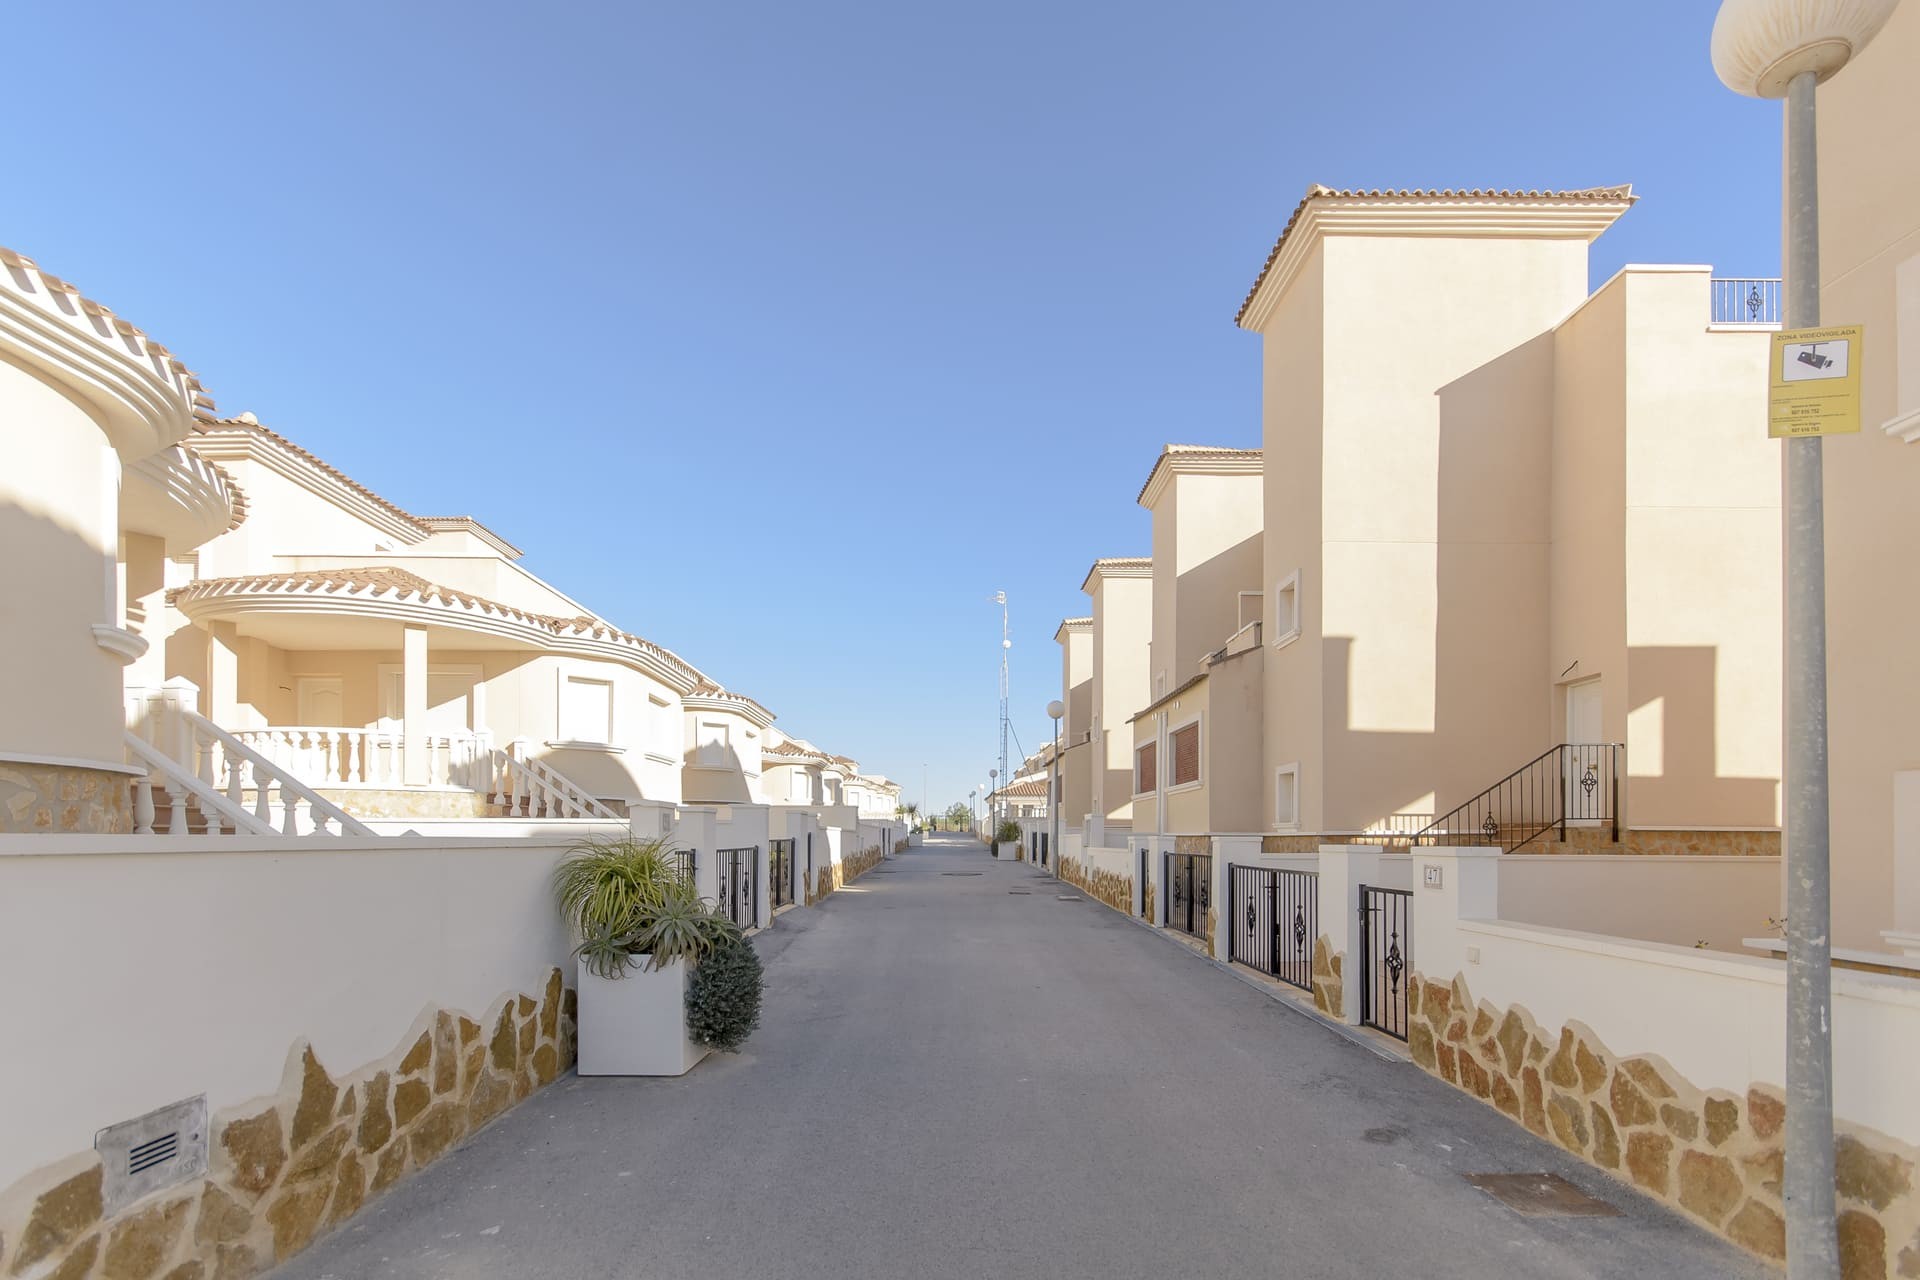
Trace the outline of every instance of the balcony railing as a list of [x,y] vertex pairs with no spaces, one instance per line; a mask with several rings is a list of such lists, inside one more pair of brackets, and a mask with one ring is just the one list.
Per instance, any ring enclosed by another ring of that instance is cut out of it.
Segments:
[[[234,737],[311,786],[404,787],[405,734],[399,730],[363,729],[321,726],[279,726],[234,731]],[[426,732],[427,786],[490,790],[492,741],[487,730]]]
[[1782,322],[1781,291],[1782,280],[1775,278],[1715,278],[1710,281],[1711,291],[1711,324],[1717,327],[1778,328]]

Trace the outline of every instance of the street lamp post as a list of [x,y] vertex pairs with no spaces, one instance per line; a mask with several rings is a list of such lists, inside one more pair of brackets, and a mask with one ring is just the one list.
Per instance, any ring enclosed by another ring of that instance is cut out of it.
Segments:
[[1052,876],[1057,879],[1060,855],[1060,812],[1061,803],[1059,779],[1060,726],[1065,709],[1061,701],[1053,700],[1047,706],[1046,710],[1054,725],[1054,750],[1052,755],[1049,800],[1050,831],[1049,844],[1050,863],[1049,870]]
[[[1785,1147],[1782,1189],[1790,1280],[1838,1280],[1839,1264],[1835,1214],[1832,1068],[1829,822],[1822,439],[1812,436],[1785,439],[1785,799],[1787,986]],[[1785,99],[1786,156],[1784,262],[1785,328],[1808,328],[1820,324],[1816,112],[1816,86],[1838,72],[1883,26],[1898,0],[1724,0],[1714,26],[1710,50],[1716,73],[1729,88],[1748,96]]]

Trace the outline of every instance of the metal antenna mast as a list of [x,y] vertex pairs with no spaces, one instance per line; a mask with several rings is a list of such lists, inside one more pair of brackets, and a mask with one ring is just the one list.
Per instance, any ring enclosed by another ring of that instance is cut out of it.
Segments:
[[1009,692],[1008,669],[1008,652],[1011,647],[1006,593],[1002,590],[995,593],[992,600],[1002,607],[1002,642],[999,691],[999,775],[1003,783],[1011,776],[1008,771]]

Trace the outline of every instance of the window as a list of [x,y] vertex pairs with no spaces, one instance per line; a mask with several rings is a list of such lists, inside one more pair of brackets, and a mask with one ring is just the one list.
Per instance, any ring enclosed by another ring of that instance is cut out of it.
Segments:
[[1299,636],[1301,632],[1301,624],[1299,602],[1299,571],[1295,570],[1277,583],[1274,595],[1275,602],[1274,643],[1275,647],[1283,646]]
[[1275,825],[1279,828],[1297,827],[1299,823],[1299,765],[1295,763],[1279,767],[1276,771],[1275,803]]
[[1136,749],[1135,784],[1135,795],[1150,793],[1155,789],[1157,778],[1157,743],[1150,742]]
[[723,766],[729,763],[730,755],[729,727],[724,721],[710,720],[701,720],[698,725],[698,763],[702,765]]
[[671,762],[680,745],[673,708],[667,701],[650,694],[648,699],[646,731],[648,739],[647,746],[648,752],[661,759]]
[[810,776],[803,770],[795,769],[792,775],[792,782],[791,799],[802,802],[811,802],[812,797]]
[[563,741],[598,743],[612,742],[612,713],[613,687],[611,681],[566,676],[562,685],[559,721],[559,738]]
[[1171,750],[1171,772],[1169,785],[1178,786],[1199,783],[1201,769],[1200,722],[1196,720],[1172,731],[1168,737]]

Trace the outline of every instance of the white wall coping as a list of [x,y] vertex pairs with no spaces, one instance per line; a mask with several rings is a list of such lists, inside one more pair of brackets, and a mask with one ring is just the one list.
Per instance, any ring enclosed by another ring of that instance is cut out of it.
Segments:
[[1780,854],[1731,855],[1581,854],[1531,852],[1515,852],[1501,855],[1504,862],[1517,865],[1565,865],[1572,866],[1602,864],[1666,865],[1723,864],[1736,867],[1751,865],[1777,865],[1783,860]]
[[155,856],[182,854],[283,855],[294,853],[388,853],[438,848],[456,852],[492,852],[508,846],[545,850],[572,843],[577,837],[570,835],[459,835],[348,837],[317,835],[262,837],[214,836],[59,834],[55,835],[0,835],[0,857]]
[[[1831,952],[1833,959],[1900,969],[1920,975],[1920,956],[1834,947]],[[1788,950],[1784,939],[1768,937],[1742,938],[1742,945],[1783,958]]]
[[[1661,967],[1685,969],[1785,989],[1786,969],[1771,958],[1748,956],[1504,921],[1461,919],[1457,927],[1461,933],[1492,937]],[[1904,978],[1837,969],[1832,976],[1836,993],[1920,1009],[1920,986]]]

